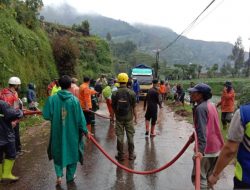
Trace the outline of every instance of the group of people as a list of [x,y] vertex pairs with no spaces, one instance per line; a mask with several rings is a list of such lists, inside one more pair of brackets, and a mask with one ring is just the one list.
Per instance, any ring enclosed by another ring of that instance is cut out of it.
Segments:
[[[111,122],[115,122],[115,130],[117,138],[117,155],[115,156],[118,161],[126,160],[124,148],[124,136],[126,132],[128,147],[128,159],[132,160],[136,159],[134,140],[134,136],[135,130],[134,126],[137,122],[137,114],[138,90],[137,81],[129,85],[129,76],[125,73],[120,73],[115,80],[107,80],[102,76],[96,81],[87,77],[83,77],[83,83],[78,87],[76,78],[72,78],[66,75],[61,77],[50,84],[48,92],[49,96],[43,109],[43,117],[51,122],[51,127],[50,140],[48,148],[48,157],[53,160],[57,178],[56,183],[58,185],[62,184],[63,170],[66,166],[66,178],[67,182],[74,182],[77,162],[83,163],[83,156],[84,146],[82,138],[85,136],[91,139],[93,121],[94,105],[98,106],[98,96],[102,95],[105,98],[110,115]],[[218,180],[221,172],[237,153],[236,170],[234,180],[234,189],[250,189],[250,150],[249,143],[250,135],[249,131],[250,123],[250,104],[242,105],[234,114],[234,104],[235,94],[231,82],[225,82],[221,100],[216,106],[208,100],[212,97],[212,91],[210,86],[202,83],[195,85],[188,89],[193,105],[193,111],[194,125],[198,138],[198,147],[199,153],[194,155],[201,157],[201,189],[207,189],[214,186]],[[20,141],[18,125],[19,121],[23,116],[22,108],[17,93],[21,84],[21,80],[17,77],[13,77],[9,79],[9,87],[0,91],[0,181],[17,181],[19,177],[13,176],[12,171],[13,165],[18,151],[20,151]],[[144,100],[145,120],[145,135],[153,137],[156,135],[155,130],[158,108],[162,108],[161,99],[165,99],[166,89],[167,85],[155,79],[152,82],[152,87],[148,92]],[[216,107],[221,106],[223,128],[227,128],[228,124],[230,124],[228,131],[228,141],[224,144],[220,128],[218,113]],[[193,169],[192,176],[193,182],[195,178],[195,169]],[[29,91],[29,96],[34,97],[33,91]]]

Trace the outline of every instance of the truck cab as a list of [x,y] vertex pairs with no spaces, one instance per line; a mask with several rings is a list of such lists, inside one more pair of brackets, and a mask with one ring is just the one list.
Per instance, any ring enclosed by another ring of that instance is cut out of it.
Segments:
[[140,86],[140,97],[146,97],[148,91],[152,86],[153,74],[153,70],[152,68],[147,66],[143,64],[141,64],[133,68],[132,69],[131,77],[134,78],[136,78]]

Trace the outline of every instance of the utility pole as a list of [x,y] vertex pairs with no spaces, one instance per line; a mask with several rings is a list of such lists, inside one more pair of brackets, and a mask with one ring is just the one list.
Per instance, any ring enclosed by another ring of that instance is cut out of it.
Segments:
[[159,77],[158,73],[159,67],[159,57],[160,49],[157,49],[156,52],[156,61],[155,65],[156,63],[155,68],[155,78],[158,79]]

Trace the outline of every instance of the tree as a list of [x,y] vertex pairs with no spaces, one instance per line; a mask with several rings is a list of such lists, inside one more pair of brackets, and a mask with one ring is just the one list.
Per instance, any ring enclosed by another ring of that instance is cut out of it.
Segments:
[[245,76],[248,77],[249,77],[250,73],[250,53],[249,51],[249,56],[248,60],[244,63],[245,69]]
[[87,20],[83,21],[80,25],[74,24],[72,25],[72,29],[78,32],[80,32],[85,36],[89,36],[90,34],[90,26],[88,21]]
[[197,70],[197,77],[199,80],[200,76],[202,69],[203,66],[202,65],[198,65]]
[[41,10],[44,5],[42,0],[26,0],[25,2],[27,7],[34,12],[37,13]]
[[214,64],[211,68],[207,68],[207,74],[209,78],[211,78],[215,77],[216,72],[217,72],[219,67],[218,64]]
[[234,75],[239,77],[240,75],[241,69],[243,68],[244,60],[244,48],[242,44],[242,40],[241,37],[238,37],[232,50],[232,54],[228,58],[234,62],[234,73],[235,73]]
[[60,37],[60,36],[53,39],[52,48],[53,46],[53,54],[57,65],[58,71],[60,76],[65,75],[73,76],[77,73],[75,71],[76,61],[80,54],[80,51],[78,46],[75,42],[71,41],[69,37],[67,36]]
[[110,33],[108,32],[106,36],[107,41],[111,41],[112,39],[112,37]]

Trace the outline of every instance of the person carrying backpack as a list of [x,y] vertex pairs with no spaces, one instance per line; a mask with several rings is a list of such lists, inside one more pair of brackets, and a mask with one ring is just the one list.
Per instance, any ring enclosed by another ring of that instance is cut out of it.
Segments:
[[123,143],[124,139],[124,131],[126,131],[127,138],[128,144],[129,160],[133,160],[137,157],[134,153],[134,139],[133,141],[135,131],[133,122],[133,118],[136,124],[137,123],[136,102],[136,96],[134,92],[126,87],[127,85],[128,79],[128,75],[125,73],[120,73],[118,76],[118,82],[120,83],[120,87],[117,91],[113,92],[111,99],[112,99],[112,107],[114,111],[116,118],[116,124],[115,128],[117,137],[117,149],[118,153],[115,158],[119,161],[123,161],[124,159]]

